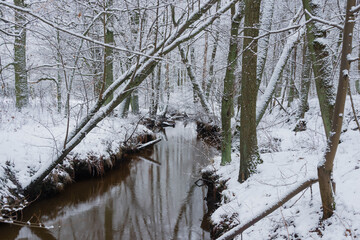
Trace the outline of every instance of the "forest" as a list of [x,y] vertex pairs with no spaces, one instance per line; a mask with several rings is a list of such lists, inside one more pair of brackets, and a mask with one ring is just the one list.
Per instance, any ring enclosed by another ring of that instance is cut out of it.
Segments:
[[[123,186],[134,175],[151,198],[151,207],[136,201],[137,195],[147,197],[131,186],[120,191],[116,198],[136,203],[137,213],[110,213],[116,204],[107,200],[103,218],[104,229],[94,235],[77,235],[79,239],[352,239],[360,237],[359,179],[360,175],[359,125],[360,109],[360,0],[71,0],[1,0],[0,8],[0,232],[14,225],[20,226],[9,239],[36,236],[41,239],[71,239],[56,230],[48,230],[58,223],[49,216],[40,217],[35,214],[21,213],[44,199],[60,198],[64,191],[77,195],[71,188],[83,179],[96,179],[94,184],[122,168],[124,180],[110,187]],[[176,201],[177,216],[173,217],[160,195]],[[114,231],[120,218],[130,229]],[[186,158],[195,165],[178,165]],[[36,234],[32,228],[43,230],[49,235]],[[198,217],[196,208],[205,209]]]

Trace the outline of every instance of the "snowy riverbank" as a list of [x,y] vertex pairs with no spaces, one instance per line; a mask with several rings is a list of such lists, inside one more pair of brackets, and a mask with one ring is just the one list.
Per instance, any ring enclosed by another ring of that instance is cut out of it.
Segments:
[[[239,154],[235,151],[232,155],[232,163],[224,167],[220,166],[220,157],[215,158],[213,164],[206,170],[215,170],[220,177],[219,181],[226,181],[226,188],[222,193],[221,205],[212,215],[211,219],[219,232],[225,226],[226,228],[244,224],[264,211],[302,183],[311,178],[317,178],[317,165],[324,155],[326,141],[319,109],[316,99],[311,99],[310,104],[310,111],[306,114],[307,130],[302,132],[293,132],[295,124],[294,117],[290,117],[282,111],[275,111],[266,116],[258,128],[258,135],[259,147],[262,152],[261,157],[265,163],[258,166],[258,172],[241,185],[237,180],[239,169]],[[359,141],[360,133],[354,120],[349,99],[347,99],[343,131],[334,166],[334,179],[336,183],[336,211],[333,217],[323,222],[320,221],[322,215],[319,188],[317,183],[303,191],[277,210],[246,230],[239,239],[354,239],[360,237],[360,207],[358,203],[360,199],[359,183],[360,175],[360,154]],[[360,97],[355,98],[355,106],[360,106]]]
[[[0,123],[0,165],[5,168],[0,168],[0,195],[5,198],[6,196],[11,195],[11,190],[15,190],[19,187],[25,186],[29,181],[32,175],[43,167],[48,165],[49,163],[61,148],[64,142],[66,134],[67,118],[49,109],[40,106],[40,102],[33,102],[29,108],[23,110],[21,113],[12,109],[13,103],[5,100],[0,102],[1,106]],[[151,133],[152,132],[139,123],[139,116],[130,115],[126,119],[118,117],[116,111],[113,115],[100,122],[70,154],[77,159],[86,159],[89,154],[93,157],[106,159],[118,152],[120,147],[131,137],[135,137],[139,135]],[[80,115],[72,115],[69,124],[71,131],[81,118],[85,111],[80,111],[80,109],[71,109]],[[14,177],[9,177],[6,169],[10,170]]]

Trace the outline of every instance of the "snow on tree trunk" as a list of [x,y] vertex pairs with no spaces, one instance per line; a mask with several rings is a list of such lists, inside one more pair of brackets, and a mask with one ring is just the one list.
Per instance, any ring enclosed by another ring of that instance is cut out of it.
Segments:
[[[14,45],[14,58],[15,84],[16,106],[19,110],[28,105],[29,101],[29,93],[27,79],[26,48],[26,30],[25,26],[26,24],[26,20],[23,14],[15,10],[15,33],[16,35]],[[14,0],[14,5],[21,7],[25,7],[24,0]]]
[[245,0],[244,21],[244,40],[242,60],[241,92],[241,104],[240,127],[240,169],[238,178],[239,182],[243,182],[250,177],[250,174],[254,173],[256,169],[256,165],[261,162],[258,150],[257,142],[256,121],[256,103],[257,99],[258,85],[256,80],[257,76],[256,72],[257,68],[257,42],[256,38],[259,34],[258,23],[259,25],[260,9],[261,0]]
[[[137,63],[133,65],[112,84],[105,90],[102,98],[98,99],[96,103],[89,111],[88,115],[84,117],[76,128],[72,131],[67,140],[67,144],[53,159],[50,164],[44,164],[31,178],[23,187],[25,192],[35,191],[39,188],[42,181],[52,170],[55,166],[62,162],[69,152],[77,146],[92,129],[118,106],[127,97],[134,91],[154,69],[158,63],[158,59],[169,53],[182,43],[191,39],[200,33],[217,19],[222,14],[232,7],[238,1],[234,0],[223,7],[212,16],[201,23],[193,27],[194,23],[218,1],[215,0],[209,0],[194,12],[170,34],[168,38],[163,41],[155,48],[151,49],[142,56]],[[105,106],[102,105],[105,101],[117,89],[112,100]],[[191,31],[186,31],[191,27]]]
[[239,42],[237,38],[239,30],[240,23],[243,13],[243,2],[241,2],[237,13],[234,5],[231,9],[231,15],[232,19],[231,24],[231,32],[229,46],[227,65],[226,73],[224,79],[224,89],[222,98],[221,113],[222,132],[221,157],[221,164],[224,165],[231,162],[231,154],[232,136],[231,119],[233,115],[234,107],[234,100],[235,90],[234,85],[235,79],[235,75],[234,73],[237,67],[237,62],[238,46]]
[[307,44],[304,44],[303,49],[303,63],[302,76],[300,92],[300,102],[298,107],[296,119],[303,119],[305,115],[305,113],[308,109],[309,108],[308,103],[308,97],[310,88],[311,78],[311,72],[312,74],[311,67],[311,60],[309,56]]
[[188,59],[186,57],[184,49],[180,46],[178,46],[182,62],[185,64],[188,76],[189,76],[194,91],[197,97],[199,98],[201,105],[206,113],[209,115],[211,114],[211,108],[206,98],[202,88],[193,71],[192,66],[188,63]]
[[281,77],[283,71],[290,56],[292,51],[305,32],[304,28],[300,28],[299,30],[288,37],[284,46],[282,52],[273,72],[268,85],[265,91],[260,100],[256,109],[256,124],[259,124],[266,110],[268,105],[271,101],[272,97],[275,92],[277,84]]
[[[319,101],[321,114],[323,122],[326,135],[328,138],[331,128],[331,120],[333,112],[334,106],[335,97],[334,93],[334,89],[332,85],[332,61],[327,48],[326,31],[319,23],[313,21],[307,24],[307,38],[309,50],[311,56],[316,88]],[[306,10],[314,16],[319,16],[322,9],[319,5],[318,1],[314,0],[303,0],[303,5],[305,10]],[[306,14],[306,20],[310,19],[310,15]]]
[[332,216],[335,209],[334,188],[333,188],[335,184],[332,178],[334,161],[337,149],[339,143],[344,115],[344,109],[347,92],[349,84],[349,79],[350,61],[347,57],[351,56],[353,32],[355,21],[355,13],[350,11],[355,5],[356,0],[348,0],[347,3],[346,14],[343,38],[342,54],[341,56],[339,80],[338,88],[332,121],[331,133],[328,138],[326,151],[325,152],[324,158],[318,165],[318,172],[320,192],[322,201],[323,214],[323,218],[326,219]]
[[[268,51],[269,41],[270,35],[266,35],[266,36],[259,39],[258,42],[257,64],[257,81],[259,87],[260,85],[263,73],[265,67],[266,59]],[[261,22],[260,26],[259,35],[261,36],[271,30],[272,21],[274,10],[274,6],[275,0],[263,0],[264,8],[263,6],[263,11],[261,15]]]

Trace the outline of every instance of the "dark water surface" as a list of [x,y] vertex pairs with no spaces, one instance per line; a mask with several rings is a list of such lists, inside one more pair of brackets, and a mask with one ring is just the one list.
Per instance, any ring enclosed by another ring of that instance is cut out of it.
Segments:
[[199,176],[199,169],[208,163],[209,156],[211,156],[211,149],[196,139],[196,133],[194,124],[189,124],[186,128],[182,122],[178,122],[175,128],[166,128],[165,133],[159,135],[164,139],[152,149],[130,161],[126,162],[117,169],[110,172],[104,177],[79,182],[67,187],[65,191],[55,197],[37,202],[24,211],[24,222],[31,217],[33,222],[37,219],[47,225],[51,225],[55,227],[49,230],[5,225],[0,225],[0,239],[62,239],[67,240],[74,239],[106,239],[110,240],[143,239],[149,240],[168,239],[210,239],[209,233],[201,228],[207,224],[202,222],[206,209],[204,198],[207,190],[195,186],[194,183]]

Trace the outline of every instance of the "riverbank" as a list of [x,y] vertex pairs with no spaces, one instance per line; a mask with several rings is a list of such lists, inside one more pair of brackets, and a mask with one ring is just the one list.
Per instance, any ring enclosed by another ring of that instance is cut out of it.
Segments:
[[[241,184],[237,181],[239,170],[239,152],[234,148],[231,165],[220,166],[220,156],[214,158],[214,163],[207,167],[203,172],[210,172],[217,178],[216,183],[224,184],[217,210],[212,214],[211,219],[213,228],[212,237],[217,237],[233,228],[241,226],[252,220],[278,202],[285,196],[304,182],[310,179],[317,178],[317,165],[324,155],[326,141],[319,109],[316,99],[311,99],[310,104],[310,111],[306,113],[307,130],[300,132],[293,131],[296,124],[294,115],[289,115],[276,109],[270,114],[266,116],[258,128],[258,139],[261,157],[265,163],[258,166],[257,173]],[[321,220],[322,215],[320,194],[318,184],[316,183],[302,191],[281,207],[246,230],[234,239],[356,239],[360,237],[360,207],[358,203],[360,196],[359,186],[360,172],[360,155],[359,142],[360,134],[354,119],[349,100],[347,98],[343,131],[334,166],[334,179],[336,183],[336,210],[333,217],[325,221]],[[360,98],[355,96],[355,106],[360,106]],[[287,109],[289,113],[295,113],[295,109]],[[359,109],[356,116],[360,116]],[[238,143],[234,143],[235,147]]]
[[[21,112],[11,109],[11,102],[1,101],[0,128],[0,165],[4,166],[0,170],[0,198],[2,206],[6,206],[14,200],[24,199],[19,190],[23,188],[34,174],[49,163],[62,147],[68,132],[76,126],[85,112],[80,109],[72,109],[80,115],[73,115],[68,119],[61,115],[48,109],[40,108],[35,102]],[[129,114],[128,119],[120,118],[116,111],[111,116],[101,121],[93,131],[86,135],[85,139],[68,155],[61,166],[56,167],[44,181],[46,187],[42,188],[43,195],[52,194],[63,189],[65,185],[80,178],[101,175],[106,171],[114,166],[117,161],[121,160],[123,152],[137,145],[153,140],[153,132],[139,123],[139,116]],[[36,196],[25,196],[32,199]],[[66,129],[69,124],[69,130]]]
[[175,127],[166,128],[156,136],[163,140],[142,152],[127,156],[125,161],[120,163],[119,167],[107,173],[103,177],[86,179],[67,186],[61,194],[35,202],[23,211],[23,219],[26,221],[34,215],[41,223],[54,228],[48,229],[38,229],[25,226],[20,227],[11,225],[0,226],[0,232],[5,240],[10,240],[19,238],[38,239],[157,239],[180,239],[207,240],[211,237],[204,226],[206,222],[202,219],[206,211],[204,200],[207,188],[199,188],[193,184],[199,177],[200,169],[209,164],[209,161],[213,154],[213,148],[198,140],[195,123],[177,122]]

